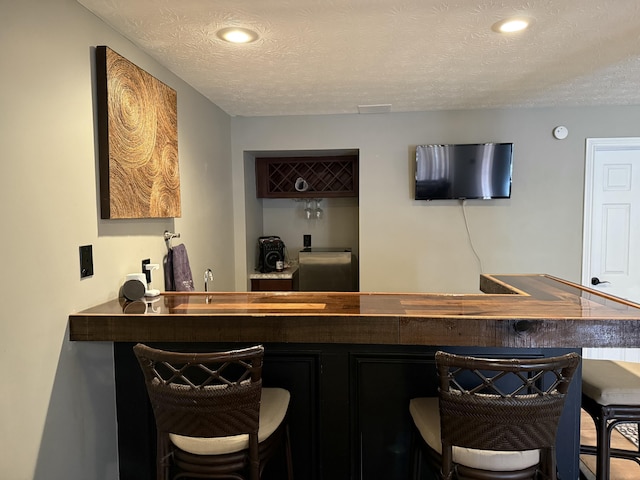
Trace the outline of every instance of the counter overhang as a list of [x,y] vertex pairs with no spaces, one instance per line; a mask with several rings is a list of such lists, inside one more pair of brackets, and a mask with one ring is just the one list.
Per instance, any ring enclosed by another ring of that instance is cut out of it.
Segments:
[[538,348],[557,347],[581,348],[588,347],[640,347],[640,306],[549,275],[481,275],[480,283],[481,294],[446,294],[339,292],[234,292],[165,293],[155,299],[135,305],[116,300],[70,315],[70,340],[77,341],[150,342],[210,342],[339,343],[395,345],[437,345]]

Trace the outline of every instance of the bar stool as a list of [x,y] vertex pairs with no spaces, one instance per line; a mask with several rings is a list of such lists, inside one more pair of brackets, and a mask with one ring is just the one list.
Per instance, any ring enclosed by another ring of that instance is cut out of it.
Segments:
[[488,359],[460,356],[437,351],[435,358],[439,379],[439,393],[437,398],[415,398],[411,400],[409,408],[414,424],[412,448],[414,480],[419,478],[422,452],[426,453],[428,462],[441,472],[441,479],[448,480],[454,478],[486,480],[522,480],[542,477],[553,480],[557,479],[555,450],[557,430],[569,385],[581,358],[575,352],[563,356],[533,359]]
[[621,423],[640,423],[640,363],[621,361],[593,359],[583,359],[582,366],[582,407],[593,419],[596,429],[596,446],[580,445],[581,454],[596,455],[596,480],[610,480],[610,457],[632,460],[640,464],[640,450],[630,450],[611,448],[611,434],[615,426]]
[[278,450],[284,450],[289,480],[293,479],[292,463],[288,427],[286,420],[290,396],[289,391],[279,388],[262,388],[262,367],[264,347],[258,346],[232,351],[208,353],[182,353],[162,351],[138,343],[133,349],[143,372],[157,427],[157,446],[156,463],[158,480],[190,478],[225,478],[259,480],[266,464]]

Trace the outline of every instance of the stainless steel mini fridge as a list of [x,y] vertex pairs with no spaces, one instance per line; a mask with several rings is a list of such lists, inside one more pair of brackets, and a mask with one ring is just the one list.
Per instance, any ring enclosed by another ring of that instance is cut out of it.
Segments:
[[307,248],[299,252],[299,291],[357,291],[358,284],[357,279],[357,266],[355,257],[350,248]]

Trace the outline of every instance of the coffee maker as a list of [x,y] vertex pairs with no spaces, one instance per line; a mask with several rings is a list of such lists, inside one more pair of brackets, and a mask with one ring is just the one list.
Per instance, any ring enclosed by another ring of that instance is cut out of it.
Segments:
[[283,241],[277,236],[264,236],[258,238],[258,270],[263,273],[269,273],[277,270],[277,262],[284,262],[285,256],[285,246]]

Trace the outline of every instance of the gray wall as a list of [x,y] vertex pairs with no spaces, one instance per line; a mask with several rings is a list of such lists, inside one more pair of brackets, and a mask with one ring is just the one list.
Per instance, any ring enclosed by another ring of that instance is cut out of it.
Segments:
[[[359,236],[360,286],[361,291],[432,292],[477,292],[480,264],[484,273],[548,273],[579,282],[581,269],[585,140],[590,137],[613,137],[636,136],[640,135],[640,107],[632,106],[612,108],[552,108],[430,112],[398,114],[288,117],[234,118],[232,122],[235,198],[241,212],[243,207],[254,217],[264,215],[264,233],[273,234],[273,201],[254,199],[244,190],[244,168],[253,168],[243,159],[244,151],[340,149],[355,148],[360,150]],[[480,259],[476,259],[467,234],[461,205],[458,201],[419,202],[412,200],[413,166],[415,145],[427,143],[469,143],[492,142],[514,142],[513,190],[511,199],[490,201],[468,200],[465,209],[471,238]],[[245,286],[243,260],[237,249],[236,288]],[[570,137],[562,141],[554,139],[551,132],[556,125],[567,125]],[[237,229],[236,242],[246,237],[251,246],[260,232]],[[292,223],[288,231],[281,219],[275,223],[286,233],[297,227]],[[295,218],[294,205],[287,212],[283,205],[283,216]],[[291,237],[296,241],[300,231],[294,230]]]
[[[1,234],[3,254],[0,288],[3,312],[0,316],[0,360],[5,369],[0,404],[1,447],[0,477],[15,480],[92,480],[117,478],[116,435],[112,346],[106,343],[74,343],[68,342],[67,315],[116,297],[125,274],[138,271],[143,257],[160,264],[166,251],[162,236],[165,229],[180,232],[188,250],[197,288],[203,289],[202,273],[206,267],[214,268],[216,289],[234,289],[233,238],[229,116],[117,34],[73,0],[29,0],[17,2],[2,1],[0,11],[0,63],[2,70],[0,97],[0,195],[3,217]],[[92,47],[106,44],[178,91],[180,169],[182,188],[182,217],[174,220],[100,220],[98,203]],[[79,245],[93,244],[95,275],[79,280]],[[154,274],[154,285],[163,289],[163,276]]]

